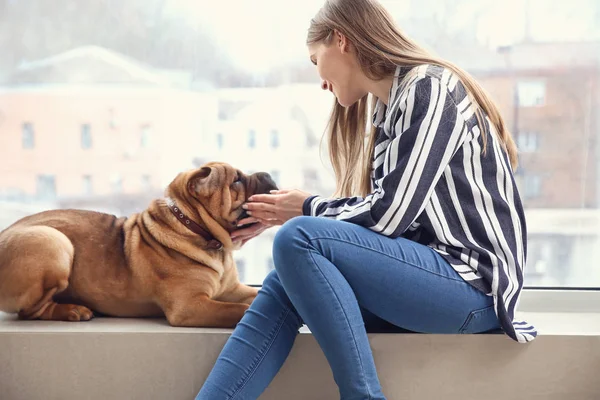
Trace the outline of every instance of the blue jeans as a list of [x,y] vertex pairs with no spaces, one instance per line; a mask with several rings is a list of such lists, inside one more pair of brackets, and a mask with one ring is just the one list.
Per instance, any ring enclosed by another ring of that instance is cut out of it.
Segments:
[[493,300],[464,281],[440,255],[428,247],[403,238],[392,239],[354,224],[316,217],[297,217],[285,223],[276,234],[273,247],[274,270],[265,279],[257,297],[231,335],[196,399],[210,400],[231,399],[257,399],[275,376],[290,352],[299,328],[306,323],[322,349],[330,365],[342,399],[384,399],[367,336],[368,331],[408,331],[430,333],[477,333],[499,328],[499,324],[494,311]]

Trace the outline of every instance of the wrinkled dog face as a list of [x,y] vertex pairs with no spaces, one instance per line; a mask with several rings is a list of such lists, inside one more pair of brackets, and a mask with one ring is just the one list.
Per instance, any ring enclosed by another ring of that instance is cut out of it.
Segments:
[[248,216],[242,206],[251,195],[265,193],[278,188],[268,173],[260,172],[251,175],[247,175],[225,163],[211,162],[195,170],[188,172],[184,178],[187,182],[186,187],[189,194],[204,206],[204,207],[219,224],[228,229],[234,228],[237,221]]

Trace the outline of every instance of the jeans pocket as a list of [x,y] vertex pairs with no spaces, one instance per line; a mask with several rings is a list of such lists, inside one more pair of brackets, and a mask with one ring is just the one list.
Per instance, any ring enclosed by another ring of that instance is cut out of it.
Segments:
[[483,332],[494,329],[498,327],[498,322],[493,305],[480,309],[470,312],[462,326],[459,331],[460,334],[467,333],[478,333]]

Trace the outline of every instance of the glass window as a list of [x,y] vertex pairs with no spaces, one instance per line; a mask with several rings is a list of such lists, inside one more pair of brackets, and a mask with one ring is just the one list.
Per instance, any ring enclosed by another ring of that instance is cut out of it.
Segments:
[[88,149],[92,148],[92,143],[91,128],[89,124],[82,124],[81,127],[81,148],[84,149]]
[[[231,0],[222,4],[183,0],[109,2],[111,7],[101,7],[94,2],[71,2],[68,12],[49,12],[45,0],[3,2],[0,34],[4,38],[28,38],[10,42],[0,59],[0,204],[1,230],[19,217],[2,208],[5,201],[46,204],[57,197],[80,196],[79,208],[99,208],[98,198],[127,196],[127,212],[140,211],[148,206],[147,192],[136,190],[150,185],[162,191],[179,172],[194,167],[194,160],[224,161],[247,173],[265,171],[285,180],[285,186],[329,197],[336,191],[326,147],[318,148],[335,97],[321,88],[316,68],[310,63],[305,45],[306,28],[323,0],[287,1],[268,0],[268,12],[251,1]],[[487,0],[381,0],[403,31],[418,43],[459,66],[475,77],[496,103],[520,150],[517,182],[527,217],[529,249],[526,270],[527,286],[600,287],[600,263],[589,260],[600,260],[600,126],[598,122],[600,31],[600,0],[537,0],[502,2]],[[271,266],[273,228],[248,242],[235,256],[243,261],[241,277],[248,283],[260,283]],[[142,151],[134,157],[135,149],[161,147],[155,156]],[[35,159],[27,152],[19,149],[35,149]]]
[[273,149],[277,149],[279,146],[279,133],[277,130],[273,129],[272,131],[271,129],[271,146]]
[[529,153],[535,152],[538,150],[539,140],[539,136],[537,132],[528,131],[530,132],[517,132],[517,146],[519,151]]
[[33,149],[35,146],[35,136],[34,129],[32,123],[26,122],[22,124],[22,148],[25,149]]
[[272,170],[270,173],[271,177],[275,182],[278,185],[280,185],[280,171],[278,170]]
[[144,174],[141,178],[141,186],[142,190],[146,191],[151,189],[152,187],[152,177],[148,174]]
[[148,125],[143,125],[141,128],[140,133],[141,137],[140,138],[140,147],[143,148],[149,148],[151,144],[152,134],[152,130],[150,126]]
[[111,193],[114,194],[119,194],[123,193],[123,180],[122,176],[118,173],[116,173],[111,176],[110,181]]
[[238,272],[238,276],[241,282],[245,282],[247,279],[246,260],[242,258],[238,258],[240,259],[235,260],[235,262]]
[[546,82],[539,80],[537,81],[522,81],[518,82],[517,86],[518,94],[518,102],[521,107],[526,107],[543,106],[545,102]]
[[37,176],[36,183],[36,190],[37,198],[43,201],[53,200],[57,197],[56,184],[56,177],[53,175],[48,175],[42,174]]
[[93,194],[93,183],[92,176],[90,175],[84,175],[82,178],[82,183],[83,191],[82,189],[83,195],[84,195],[88,196]]
[[541,179],[539,175],[531,174],[526,174],[524,177],[523,190],[524,188],[524,198],[534,198],[540,195],[541,189]]
[[256,131],[252,129],[248,131],[248,146],[250,149],[254,149],[256,146]]

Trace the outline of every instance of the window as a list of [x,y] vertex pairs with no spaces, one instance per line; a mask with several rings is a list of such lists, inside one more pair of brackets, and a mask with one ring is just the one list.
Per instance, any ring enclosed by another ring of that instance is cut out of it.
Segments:
[[22,148],[25,149],[33,149],[35,146],[35,136],[34,129],[32,123],[28,122],[26,122],[22,124]]
[[84,149],[91,149],[92,147],[92,143],[91,128],[89,124],[82,124],[81,127],[81,148]]
[[525,153],[536,152],[538,149],[538,144],[539,146],[538,140],[539,136],[537,132],[519,132],[517,138],[517,146],[519,151]]
[[150,175],[148,174],[143,174],[141,178],[141,186],[143,191],[147,191],[151,189],[152,187],[152,179]]
[[541,192],[541,179],[539,175],[533,174],[525,174],[523,182],[524,197],[529,199],[534,198],[539,196]]
[[272,257],[268,257],[267,262],[267,267],[268,271],[266,272],[269,272],[275,269],[274,261]]
[[57,194],[56,189],[56,177],[53,175],[42,175],[37,175],[36,184],[36,192],[37,198],[43,201],[54,200]]
[[108,125],[111,130],[115,130],[117,129],[119,125],[114,108],[110,108],[108,114],[109,112],[109,121]]
[[152,130],[150,126],[148,125],[144,125],[141,127],[140,134],[140,147],[144,149],[150,147],[151,145],[152,134]]
[[92,176],[90,175],[84,175],[82,178],[82,191],[83,195],[87,195],[88,196],[93,194],[93,183]]
[[278,148],[280,144],[279,139],[279,133],[277,130],[273,129],[272,131],[271,129],[271,147],[274,149]]
[[311,168],[307,168],[303,170],[303,187],[307,189],[308,190],[317,186],[319,182],[318,173],[315,169]]
[[[164,189],[178,173],[194,166],[194,160],[224,161],[246,173],[268,171],[282,185],[329,198],[336,190],[325,138],[320,146],[335,96],[321,89],[316,67],[309,62],[305,43],[306,27],[323,1],[270,1],[277,18],[251,1],[235,0],[219,7],[205,6],[208,2],[187,0],[137,1],[85,2],[69,1],[69,12],[50,12],[45,0],[2,2],[2,38],[23,37],[23,18],[27,18],[27,41],[12,40],[8,54],[0,63],[2,86],[10,89],[0,91],[0,194],[23,206],[48,205],[48,198],[78,196],[78,206],[88,209],[107,207],[126,193],[127,211],[146,209],[150,190]],[[489,0],[381,0],[401,29],[419,44],[469,72],[497,104],[521,154],[518,180],[531,248],[526,269],[526,286],[600,288],[600,253],[600,139],[598,135],[598,48],[600,41],[597,21],[592,18],[600,12],[600,1],[550,2],[542,0],[501,2]],[[269,266],[275,227],[246,243],[238,253],[247,283],[260,284]],[[231,8],[259,28],[247,29],[231,17]],[[0,202],[0,216],[18,215]],[[123,17],[107,31],[106,23],[117,16]],[[0,218],[0,229],[5,228],[10,218]],[[506,21],[515,21],[515,29],[506,29]]]
[[252,129],[248,131],[248,146],[250,149],[254,149],[256,146],[256,131]]
[[122,176],[118,173],[116,173],[111,176],[110,181],[111,193],[115,194],[119,194],[123,193],[123,180]]
[[279,187],[280,183],[280,171],[278,170],[272,170],[270,173],[270,174],[272,178]]
[[238,271],[238,276],[240,281],[243,282],[246,280],[246,263],[245,259],[238,259],[234,262],[236,263],[236,267]]
[[517,90],[519,106],[523,107],[527,107],[542,106],[545,104],[545,97],[546,87],[544,81],[520,81],[517,85]]

